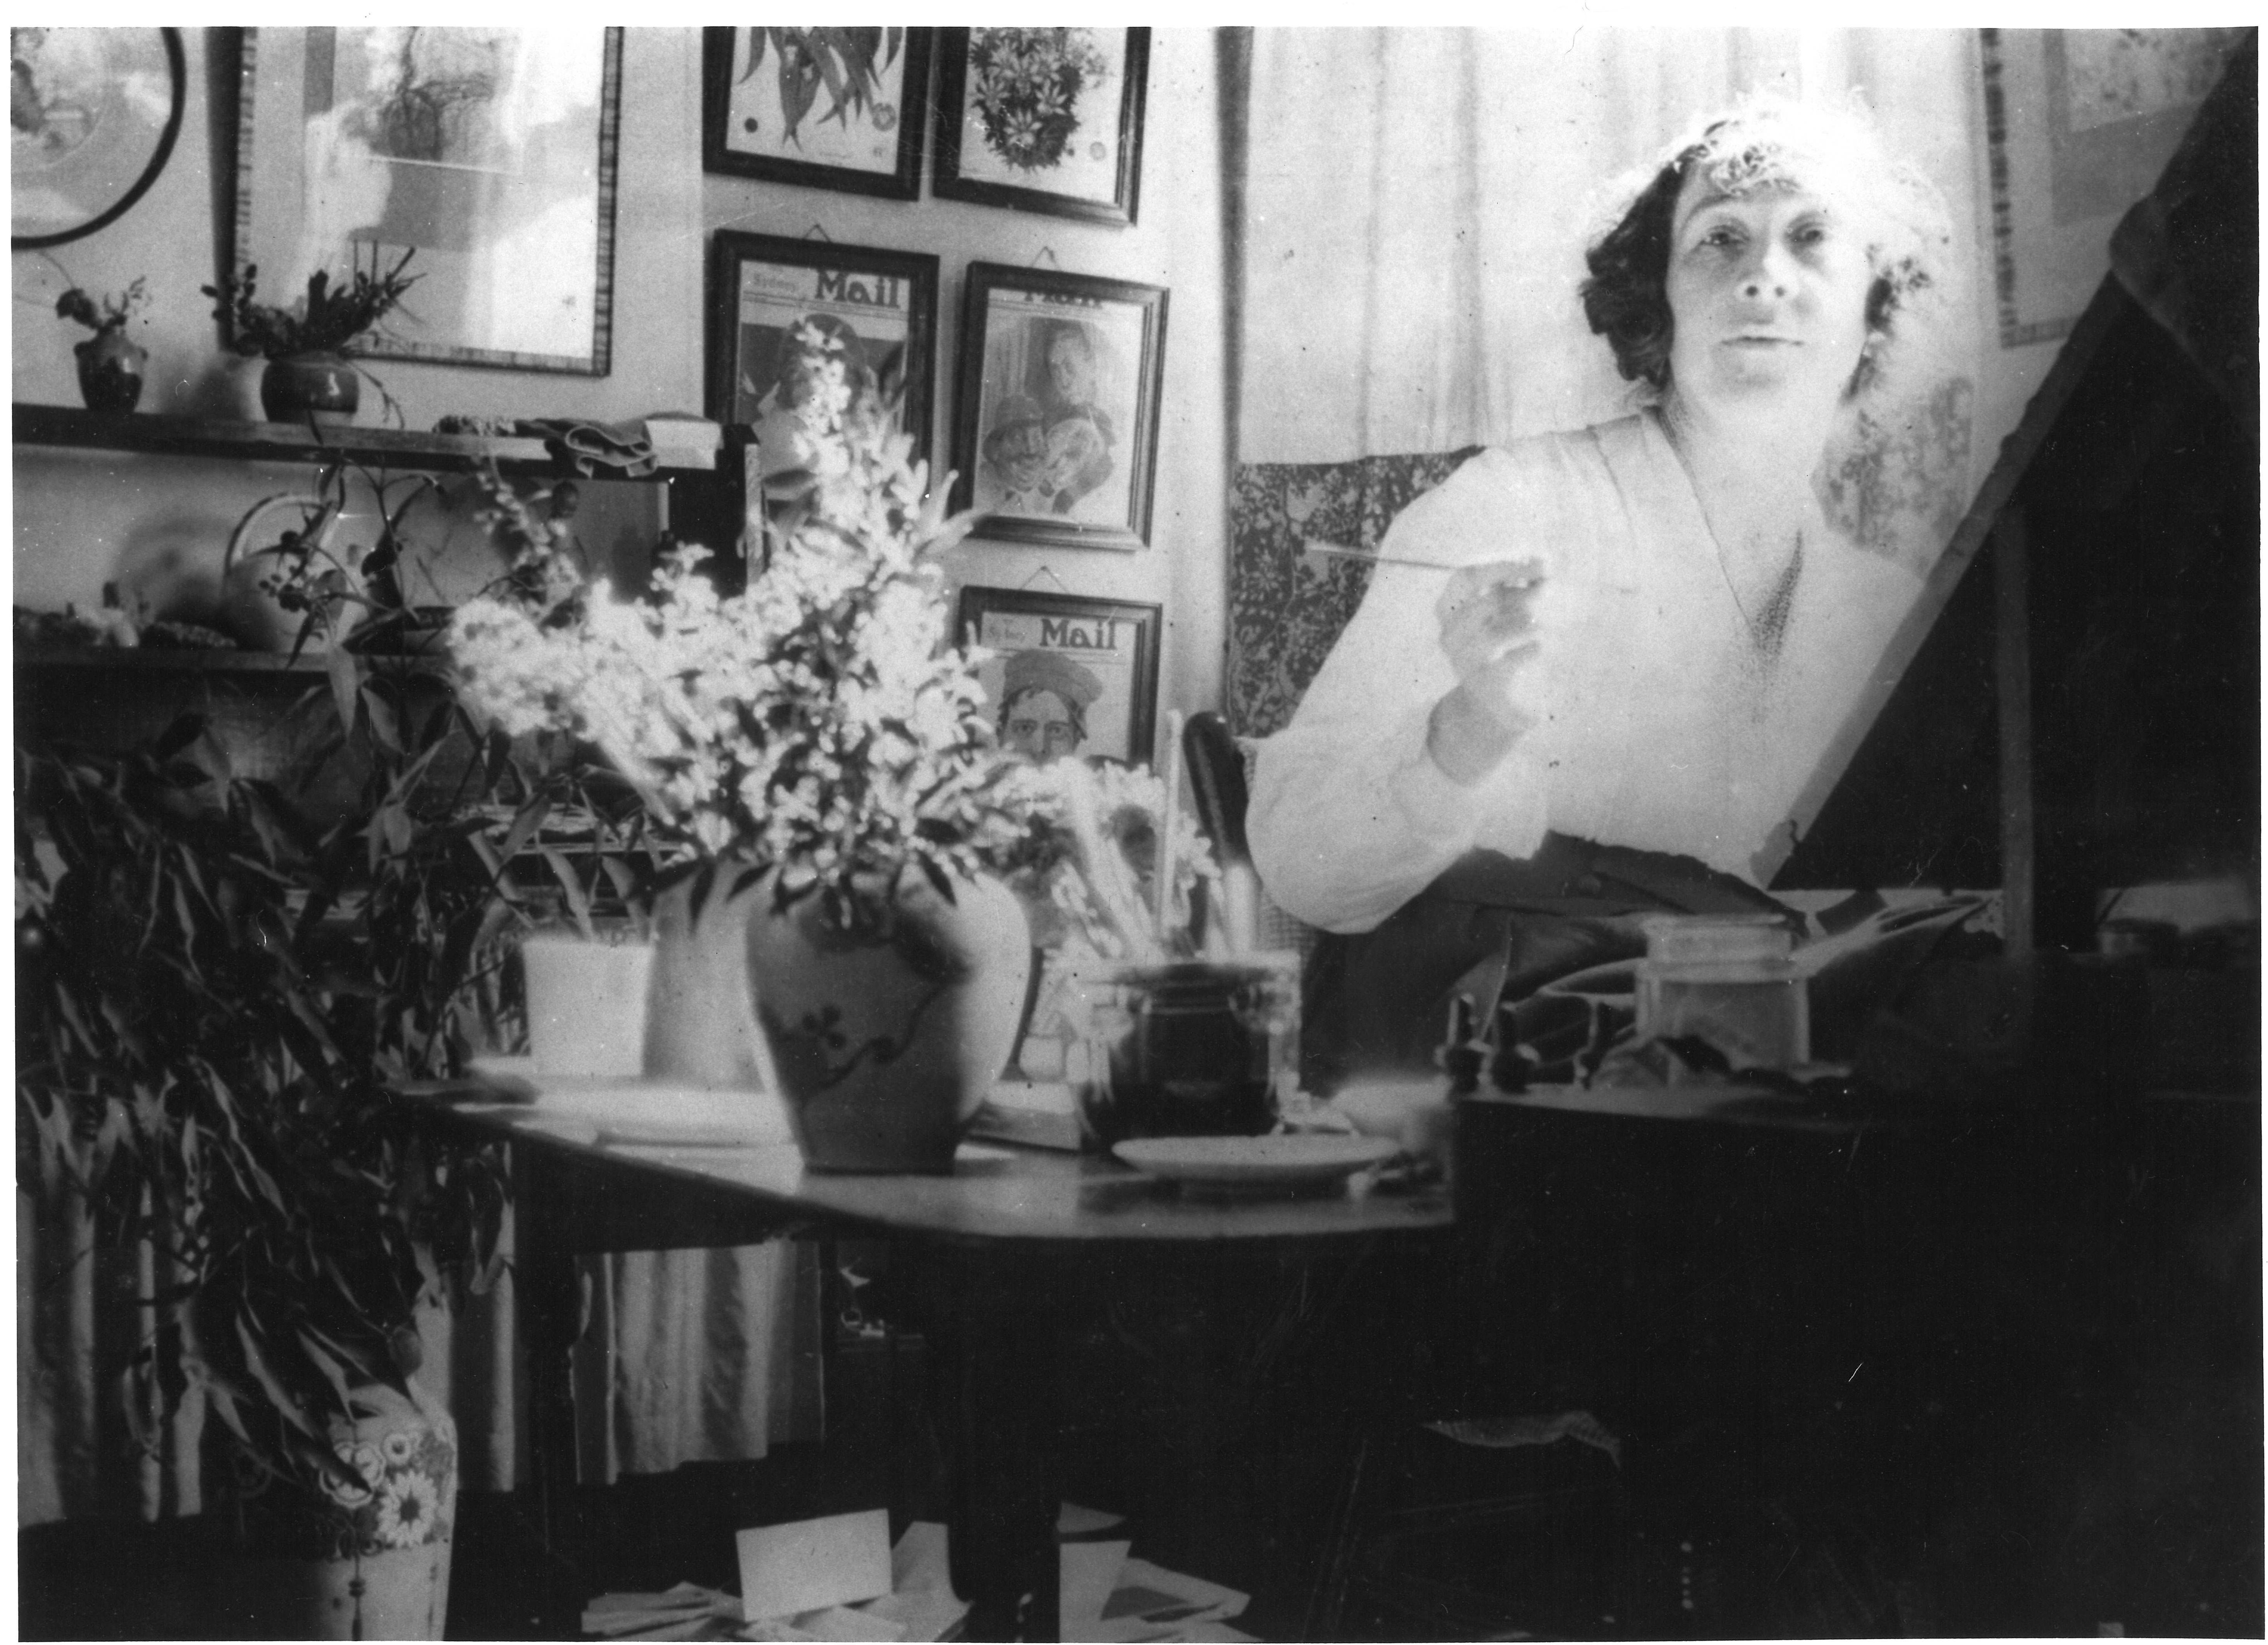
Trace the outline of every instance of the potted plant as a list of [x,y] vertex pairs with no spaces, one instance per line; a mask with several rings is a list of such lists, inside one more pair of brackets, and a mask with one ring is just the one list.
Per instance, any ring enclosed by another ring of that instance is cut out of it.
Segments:
[[660,883],[648,1069],[725,1087],[760,1081],[782,1091],[808,1166],[826,1170],[950,1170],[956,1142],[1009,1054],[1028,973],[1028,936],[1020,905],[986,869],[1018,832],[1019,814],[997,791],[1005,771],[970,660],[953,649],[932,554],[967,532],[969,518],[949,518],[868,379],[854,371],[837,339],[805,327],[799,408],[808,464],[767,482],[769,562],[738,594],[720,594],[693,547],[667,555],[642,602],[566,579],[564,597],[506,592],[461,606],[451,634],[467,699],[508,731],[564,731],[594,744],[645,800],[652,839],[669,856]]
[[129,319],[146,304],[145,281],[138,277],[119,295],[95,297],[75,284],[62,294],[55,305],[56,315],[85,327],[94,334],[73,346],[82,397],[88,408],[101,412],[130,413],[139,402],[147,358],[146,351],[125,334]]
[[219,1632],[292,1637],[438,1637],[446,1610],[456,1461],[452,1425],[416,1384],[418,1304],[483,1283],[494,1273],[505,1179],[494,1150],[438,1143],[384,1093],[386,1083],[456,1073],[474,1018],[497,1011],[504,928],[515,917],[495,869],[494,819],[481,807],[508,764],[492,745],[437,782],[468,731],[462,715],[432,683],[374,674],[357,685],[351,738],[368,760],[358,798],[328,820],[308,814],[271,782],[216,780],[188,756],[209,752],[191,716],[148,748],[122,757],[46,747],[18,751],[18,1186],[46,1207],[66,1186],[85,1196],[104,1239],[157,1252],[156,1330],[131,1363],[136,1408],[171,1413],[192,1386],[204,1392],[206,1516],[233,1530],[232,1547],[270,1556],[230,1566]]
[[258,265],[247,264],[241,277],[224,276],[217,286],[203,286],[236,353],[269,361],[261,381],[261,403],[269,420],[331,424],[350,423],[359,406],[359,376],[367,375],[353,361],[361,340],[401,303],[419,276],[404,275],[413,252],[407,250],[391,268],[355,268],[346,281],[335,283],[327,269],[311,275],[304,295],[286,308],[256,301]]

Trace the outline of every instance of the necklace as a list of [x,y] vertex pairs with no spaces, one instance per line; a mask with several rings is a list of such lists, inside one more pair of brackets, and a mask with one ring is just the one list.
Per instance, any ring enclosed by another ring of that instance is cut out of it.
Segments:
[[[1803,560],[1804,539],[1800,528],[1796,533],[1794,548],[1788,563],[1763,605],[1752,615],[1741,606],[1756,650],[1768,666],[1776,660],[1783,644]],[[1741,606],[1736,588],[1733,591],[1736,606]],[[1727,586],[1731,588],[1730,574],[1727,574]]]
[[1723,542],[1708,514],[1689,453],[1690,438],[1683,403],[1674,396],[1661,403],[1659,410],[1664,432],[1694,488],[1710,536],[1716,545],[1719,568],[1736,609],[1740,612],[1762,667],[1769,672],[1782,649],[1803,562],[1804,533],[1800,525],[1794,532],[1794,547],[1787,563],[1757,611],[1750,613],[1726,561]]

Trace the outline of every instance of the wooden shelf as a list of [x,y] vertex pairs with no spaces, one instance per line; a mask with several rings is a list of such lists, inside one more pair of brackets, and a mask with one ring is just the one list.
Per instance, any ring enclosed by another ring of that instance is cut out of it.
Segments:
[[[99,670],[107,673],[283,674],[320,677],[328,671],[327,652],[304,652],[295,658],[284,653],[235,650],[144,647],[41,646],[18,645],[13,652],[17,670]],[[447,664],[446,654],[357,652],[358,660],[383,668],[433,669]]]
[[[541,438],[450,435],[358,426],[324,428],[284,423],[224,422],[182,416],[92,412],[83,408],[16,402],[12,412],[15,444],[282,462],[320,461],[342,456],[358,463],[415,471],[468,472],[492,459],[504,474],[594,479],[620,478],[602,474],[585,477],[553,456]],[[664,467],[646,480],[714,471]]]

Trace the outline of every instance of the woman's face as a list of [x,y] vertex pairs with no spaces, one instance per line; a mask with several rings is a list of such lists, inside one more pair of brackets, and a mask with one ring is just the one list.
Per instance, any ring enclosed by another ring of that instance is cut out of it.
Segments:
[[1086,341],[1074,333],[1058,332],[1049,344],[1048,358],[1049,378],[1057,396],[1066,402],[1084,404],[1093,400],[1096,377],[1093,358]]
[[1672,391],[1697,408],[1786,410],[1815,403],[1831,409],[1853,379],[1867,338],[1866,308],[1873,280],[1863,231],[1851,216],[1826,197],[1800,187],[1761,188],[1727,196],[1697,166],[1682,187],[1673,217],[1667,293],[1674,320],[1670,367]]
[[1004,483],[1012,489],[1030,490],[1040,483],[1047,472],[1049,454],[1047,437],[1042,425],[1035,421],[1005,431],[996,441],[992,455],[993,463]]
[[1032,687],[1017,696],[1007,710],[1004,730],[1006,745],[1014,753],[1035,763],[1045,764],[1076,750],[1079,740],[1078,726],[1066,702],[1053,690]]

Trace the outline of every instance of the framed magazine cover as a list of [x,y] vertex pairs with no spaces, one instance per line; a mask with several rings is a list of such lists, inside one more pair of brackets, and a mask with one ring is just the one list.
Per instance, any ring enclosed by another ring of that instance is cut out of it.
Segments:
[[933,29],[916,27],[706,27],[703,32],[703,166],[707,172],[906,200],[918,198]]
[[1003,745],[1042,760],[1071,755],[1147,765],[1154,736],[1162,607],[1157,604],[1091,598],[1039,591],[968,585],[961,590],[957,615],[961,643],[993,652],[977,670],[997,716]]
[[956,508],[973,508],[984,517],[976,529],[990,538],[1121,549],[1144,547],[1151,524],[1167,297],[1164,288],[1045,269],[974,262],[967,275],[954,449]]
[[615,193],[622,44],[621,29],[467,27],[246,28],[241,48],[232,270],[239,276],[256,264],[261,297],[284,302],[315,273],[392,264],[409,250],[416,283],[403,303],[357,347],[370,356],[598,376],[610,371]]
[[797,384],[790,370],[796,329],[808,321],[842,341],[856,387],[873,391],[914,440],[917,461],[930,452],[939,260],[935,255],[720,230],[711,239],[706,415],[721,423],[752,427],[762,473],[792,466]]
[[1138,209],[1149,29],[995,27],[940,30],[937,157],[932,188],[937,196],[1116,224],[1132,224]]

